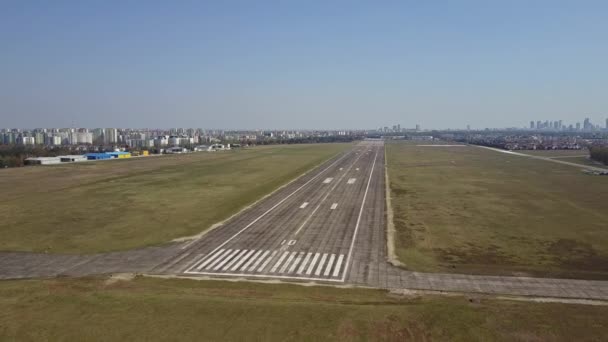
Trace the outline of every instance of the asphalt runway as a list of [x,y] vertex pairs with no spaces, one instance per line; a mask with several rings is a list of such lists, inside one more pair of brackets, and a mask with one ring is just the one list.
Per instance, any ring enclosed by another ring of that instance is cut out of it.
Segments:
[[165,264],[165,269],[191,276],[243,277],[338,282],[348,281],[351,267],[371,260],[366,250],[372,250],[370,243],[376,243],[375,249],[384,251],[384,240],[370,239],[370,232],[375,231],[382,235],[384,227],[384,147],[382,141],[364,141],[342,154],[321,165],[199,239],[186,245],[176,257]]

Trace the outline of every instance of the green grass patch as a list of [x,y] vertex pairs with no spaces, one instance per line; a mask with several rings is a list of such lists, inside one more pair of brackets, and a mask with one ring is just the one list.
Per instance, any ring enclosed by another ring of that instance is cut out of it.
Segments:
[[178,237],[193,235],[203,231],[315,166],[351,146],[350,144],[318,144],[310,145],[273,146],[222,152],[116,160],[44,167],[33,167],[5,170],[1,172],[0,187],[3,197],[0,201],[0,250],[65,252],[74,253],[122,250],[162,243]]
[[608,200],[608,177],[590,176],[571,166],[500,153],[476,147],[423,147],[408,143],[387,143],[387,158],[396,230],[396,252],[400,260],[409,268],[414,270],[485,274],[520,275],[608,279],[608,213],[605,204]]
[[9,281],[0,281],[0,339],[24,341],[145,341],[160,340],[183,341],[291,341],[295,340],[312,341],[328,340],[351,341],[383,340],[388,341],[541,341],[601,340],[605,335],[605,328],[608,323],[608,307],[547,303],[534,303],[499,300],[482,297],[472,301],[465,297],[445,297],[427,296],[405,297],[394,295],[382,290],[344,289],[290,285],[142,278],[110,284],[101,278]]

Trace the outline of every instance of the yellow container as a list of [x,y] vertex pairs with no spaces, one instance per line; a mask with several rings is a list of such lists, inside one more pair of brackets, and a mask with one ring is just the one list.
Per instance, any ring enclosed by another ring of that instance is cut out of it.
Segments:
[[148,156],[149,155],[149,151],[145,150],[143,151],[142,152],[143,157],[144,156]]

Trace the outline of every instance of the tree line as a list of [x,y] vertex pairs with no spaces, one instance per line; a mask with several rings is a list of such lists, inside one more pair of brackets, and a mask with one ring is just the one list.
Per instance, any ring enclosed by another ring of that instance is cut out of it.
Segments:
[[590,152],[590,158],[594,160],[602,163],[606,165],[608,165],[608,146],[592,146],[589,148]]

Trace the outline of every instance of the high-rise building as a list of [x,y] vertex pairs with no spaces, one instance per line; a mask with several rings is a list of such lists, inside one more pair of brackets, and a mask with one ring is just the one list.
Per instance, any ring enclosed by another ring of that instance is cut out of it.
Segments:
[[529,127],[532,131],[535,127],[535,125],[534,121],[530,121],[530,127]]
[[117,141],[118,143],[118,134],[117,129],[113,128],[108,128],[104,129],[104,143],[107,144],[115,144]]
[[576,125],[576,130],[579,131],[580,131],[581,127],[581,123],[579,122],[577,122]]
[[608,119],[607,117],[605,124],[605,129],[608,130]]

